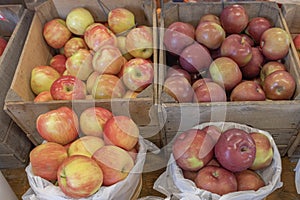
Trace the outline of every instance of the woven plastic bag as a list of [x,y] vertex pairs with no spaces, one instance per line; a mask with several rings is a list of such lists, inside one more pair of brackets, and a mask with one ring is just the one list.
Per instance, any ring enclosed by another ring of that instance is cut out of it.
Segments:
[[272,137],[268,132],[240,124],[229,122],[210,122],[208,123],[204,123],[197,126],[193,127],[193,129],[201,129],[209,125],[213,125],[219,127],[223,131],[233,128],[238,128],[243,130],[248,133],[253,132],[257,132],[261,133],[265,135],[270,139],[273,149],[274,153],[273,160],[270,166],[264,169],[255,171],[265,180],[266,186],[265,186],[256,191],[242,191],[230,193],[221,196],[217,194],[204,190],[197,188],[194,182],[190,180],[184,178],[181,170],[176,163],[172,154],[171,155],[165,172],[158,178],[154,184],[154,189],[164,194],[172,199],[175,197],[182,200],[249,200],[258,200],[263,199],[266,197],[278,188],[282,187],[281,176],[282,169],[281,162],[281,157],[279,153],[278,149]]

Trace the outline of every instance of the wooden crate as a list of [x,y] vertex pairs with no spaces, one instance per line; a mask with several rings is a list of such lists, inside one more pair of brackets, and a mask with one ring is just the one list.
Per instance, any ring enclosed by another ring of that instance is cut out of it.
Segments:
[[[293,76],[296,81],[297,87],[293,100],[279,101],[266,101],[260,102],[256,101],[238,102],[224,102],[202,103],[178,103],[163,91],[163,85],[167,68],[167,64],[166,52],[162,42],[160,44],[160,53],[159,57],[160,63],[158,96],[161,106],[159,110],[161,121],[164,126],[163,141],[165,146],[171,147],[172,141],[175,135],[192,127],[200,123],[214,121],[229,121],[247,125],[270,132],[274,138],[282,156],[285,155],[298,133],[300,118],[300,108],[299,95],[300,89],[299,68],[297,64],[295,52],[290,48],[288,55],[283,60],[289,71]],[[195,26],[202,15],[209,13],[219,15],[225,5],[237,3],[235,2],[227,2],[223,4],[219,2],[210,3],[206,2],[190,3],[173,3],[171,2],[164,5],[162,12],[162,18],[160,26],[162,28],[160,32],[160,41],[164,41],[163,40],[164,33],[163,28],[167,27],[172,23],[176,21],[181,21],[190,23]],[[282,14],[277,4],[273,2],[238,2],[246,8],[250,19],[257,16],[261,16],[269,18],[276,27],[281,27],[288,31],[285,20],[283,19]]]
[[[0,94],[0,99],[1,107],[3,108],[6,93],[9,88],[14,75],[15,71],[26,37],[33,15],[32,11],[31,13],[21,5],[2,5],[0,7],[0,13],[6,19],[0,21],[0,35],[4,37],[8,42],[5,50],[0,58],[0,83],[1,87]],[[11,168],[25,166],[27,163],[29,151],[32,145],[30,141],[24,135],[18,127],[5,112],[1,108],[0,113],[0,168]]]
[[[5,100],[5,110],[27,135],[35,145],[42,143],[42,139],[36,130],[35,122],[38,115],[62,106],[68,106],[73,108],[78,114],[88,107],[99,106],[109,109],[116,115],[123,115],[130,116],[138,125],[145,138],[149,139],[157,144],[160,143],[160,137],[158,133],[158,127],[157,110],[155,104],[156,84],[152,84],[147,88],[135,99],[117,99],[61,101],[54,101],[43,103],[34,103],[33,100],[35,96],[31,90],[30,85],[30,75],[31,71],[35,66],[44,65],[53,57],[53,50],[45,43],[42,33],[43,25],[48,21],[56,17],[66,18],[67,13],[74,7],[83,6],[90,10],[96,21],[106,21],[107,15],[101,8],[96,0],[84,0],[76,1],[76,5],[72,0],[59,1],[61,0],[51,0],[39,5],[36,9],[24,48],[13,80]],[[125,7],[134,13],[137,24],[142,24],[155,27],[153,29],[154,50],[153,59],[155,74],[157,73],[158,54],[156,46],[157,42],[156,21],[156,6],[155,1],[139,0],[140,1],[131,0],[117,1],[101,0],[110,9],[118,7]],[[158,75],[155,75],[155,83]]]

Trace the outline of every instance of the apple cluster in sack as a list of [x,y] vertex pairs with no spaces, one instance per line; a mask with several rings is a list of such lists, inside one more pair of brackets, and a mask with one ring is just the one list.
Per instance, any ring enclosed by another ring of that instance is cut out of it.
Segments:
[[65,19],[59,18],[55,18],[45,23],[43,29],[43,36],[47,44],[56,50],[55,54],[48,63],[34,67],[31,72],[30,85],[33,92],[36,96],[34,102],[42,102],[54,100],[98,99],[123,98],[134,98],[142,91],[152,83],[154,74],[153,65],[151,60],[153,53],[153,47],[152,28],[144,25],[136,25],[134,14],[129,10],[122,8],[116,8],[110,11],[108,15],[108,21],[104,23],[96,22],[90,11],[83,7],[79,7],[71,10]]
[[263,199],[275,190],[283,185],[280,179],[282,169],[281,164],[281,158],[276,145],[271,135],[267,132],[244,125],[230,122],[211,122],[202,124],[178,134],[174,139],[172,146],[172,153],[170,157],[166,171],[158,178],[154,185],[154,189],[158,190],[168,196],[175,196],[180,199],[188,199],[198,200],[208,199],[219,200]]
[[25,195],[24,199],[30,199],[31,194],[39,199],[70,199],[74,198],[95,199],[130,199],[138,185],[140,181],[147,150],[144,139],[140,135],[138,127],[132,119],[126,116],[117,115],[113,115],[111,111],[101,107],[90,107],[84,110],[78,116],[70,107],[61,107],[39,115],[36,121],[36,125],[38,132],[46,142],[35,147],[30,153],[30,163],[26,170],[30,186],[32,191]]

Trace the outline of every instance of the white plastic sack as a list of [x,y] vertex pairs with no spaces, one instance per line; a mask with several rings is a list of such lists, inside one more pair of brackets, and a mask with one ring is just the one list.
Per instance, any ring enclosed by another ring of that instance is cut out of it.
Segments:
[[[139,150],[136,161],[135,165],[127,177],[123,180],[111,186],[102,186],[98,192],[91,196],[87,198],[80,198],[87,200],[97,200],[120,199],[130,199],[134,193],[139,183],[143,169],[146,157],[147,149],[151,150],[156,150],[158,149],[155,145],[148,141],[140,137],[139,140]],[[22,200],[66,200],[73,199],[63,193],[59,187],[54,185],[50,182],[38,176],[33,175],[30,163],[26,168],[27,177],[31,188],[23,195]]]
[[274,153],[273,160],[270,166],[262,170],[257,170],[256,172],[261,175],[267,185],[263,187],[256,191],[244,191],[229,193],[225,195],[221,196],[217,194],[204,190],[197,188],[194,182],[190,180],[184,178],[181,170],[176,163],[172,154],[171,155],[165,172],[158,178],[154,184],[154,189],[164,194],[169,197],[175,196],[179,199],[184,200],[248,200],[256,200],[263,199],[271,193],[278,188],[282,187],[281,176],[282,169],[281,162],[281,157],[279,153],[278,149],[272,137],[268,132],[250,127],[245,125],[229,122],[211,122],[207,123],[204,123],[193,128],[196,129],[201,129],[209,125],[214,125],[218,127],[223,131],[233,128],[238,128],[243,130],[249,133],[252,132],[258,132],[268,136],[272,144]]
[[295,170],[294,168],[295,174],[295,183],[296,189],[298,194],[300,194],[300,158],[297,163]]

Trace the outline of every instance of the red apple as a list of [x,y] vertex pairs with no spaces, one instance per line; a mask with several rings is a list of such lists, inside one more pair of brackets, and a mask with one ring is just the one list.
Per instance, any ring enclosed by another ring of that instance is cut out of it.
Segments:
[[230,95],[230,101],[262,101],[266,100],[266,96],[265,93],[262,88],[257,82],[248,80],[250,81],[244,81],[238,84],[232,91]]
[[135,17],[133,13],[127,9],[123,8],[114,8],[116,9],[112,9],[108,14],[108,24],[110,29],[116,34],[124,32],[134,27],[135,25]]
[[232,4],[234,5],[229,5],[227,6],[221,11],[220,18],[221,23],[226,33],[231,34],[235,33],[239,33],[243,31],[247,26],[249,18],[248,19],[248,15],[246,11],[242,5]]
[[29,155],[31,167],[32,167],[32,171],[35,176],[39,176],[49,181],[55,181],[57,178],[57,171],[59,167],[68,156],[67,151],[63,146],[57,143],[53,142],[46,142],[48,143],[44,143],[37,146],[32,149]]
[[259,48],[256,47],[252,47],[252,57],[250,61],[243,67],[241,67],[241,71],[243,76],[243,78],[248,79],[252,79],[260,75],[260,73],[264,60],[264,58],[262,54],[259,49]]
[[194,171],[182,170],[183,176],[186,180],[187,179],[194,181],[198,173],[198,171]]
[[208,78],[199,78],[201,79],[197,79],[197,80],[193,82],[192,86],[193,90],[194,90],[199,87],[206,84],[208,82],[212,82],[212,79]]
[[221,54],[221,56],[228,57],[232,59],[241,67],[245,66],[248,62],[249,63],[252,57],[252,49],[249,43],[241,36],[237,34],[233,34],[228,36],[227,36],[223,42],[220,48]]
[[216,15],[212,14],[208,13],[210,14],[206,14],[202,16],[201,16],[198,24],[202,23],[203,22],[213,22],[219,24],[217,25],[221,25],[221,23],[219,17]]
[[203,23],[199,23],[196,29],[195,33],[196,39],[197,41],[205,46],[210,49],[216,49],[220,47],[222,43],[225,38],[226,33],[225,32],[221,25],[218,24],[214,22],[201,22]]
[[139,129],[135,122],[130,118],[126,116],[114,116],[107,121],[104,126],[104,130],[103,134],[104,140],[106,144],[112,144],[122,148],[126,150],[129,150],[133,148],[138,143],[139,133]]
[[214,166],[221,167],[221,166],[218,161],[214,158],[206,165],[209,166]]
[[245,32],[252,37],[255,42],[258,43],[260,42],[261,34],[262,36],[263,32],[272,27],[270,20],[264,17],[253,17],[249,22],[246,28]]
[[34,98],[34,102],[45,102],[52,101],[53,99],[51,94],[50,91],[44,91],[40,93]]
[[255,141],[256,147],[256,154],[255,159],[250,169],[255,170],[263,169],[269,166],[272,162],[274,153],[273,152],[273,148],[271,143],[269,139],[266,135],[263,134],[258,132],[253,132],[249,134],[253,139]]
[[62,76],[53,82],[50,89],[51,94],[53,99],[56,100],[70,100],[85,99],[86,97],[86,87],[84,82],[74,76],[66,75],[68,76]]
[[241,82],[242,78],[242,74],[240,69],[236,62],[231,59],[232,58],[224,57],[219,57],[212,62],[209,68],[210,75],[213,81],[217,83],[221,86],[227,91],[229,91],[233,89],[237,84]]
[[39,115],[36,121],[36,126],[37,130],[41,137],[49,142],[55,142],[64,145],[69,143],[73,141],[78,137],[78,133],[79,125],[78,118],[75,112],[71,109],[67,107],[60,107],[60,108],[53,110],[47,112]]
[[99,149],[105,145],[105,144],[102,138],[94,136],[84,136],[77,139],[71,143],[68,149],[68,155],[70,156],[77,155],[81,155],[86,156],[91,158],[94,153],[95,152]]
[[265,79],[263,83],[263,89],[265,92],[267,98],[273,100],[288,100],[292,98],[296,87],[296,83],[293,77],[289,72],[281,70],[278,70],[268,75]]
[[68,158],[62,163],[58,170],[57,174],[58,184],[61,190],[68,196],[72,198],[86,198],[92,195],[98,191],[102,185],[103,181],[104,175],[101,169],[96,162],[96,161],[91,158],[84,156],[80,155],[76,155]]
[[196,186],[201,189],[220,195],[225,195],[225,194],[237,191],[237,181],[235,175],[231,172],[221,167],[213,166],[206,166],[200,170],[197,175],[194,181],[195,181]]
[[166,30],[165,30],[163,42],[165,46],[167,51],[174,55],[180,55],[180,54],[183,50],[185,48],[190,45],[194,42],[195,33],[195,29],[191,24],[183,22],[175,22],[171,24],[170,24]]
[[175,65],[171,67],[170,66],[167,70],[167,73],[165,78],[172,77],[170,76],[175,76],[179,75],[180,76],[184,76],[189,82],[190,84],[191,82],[191,74],[185,70],[180,67],[181,66]]
[[230,171],[235,172],[242,171],[250,167],[253,163],[255,158],[256,150],[255,143],[251,136],[246,132],[240,129],[236,128],[231,128],[222,133],[218,141],[215,146],[214,153],[215,151],[215,156],[218,161],[221,165],[223,167]]
[[284,58],[287,54],[289,50],[290,42],[290,37],[288,33],[284,30],[282,28],[274,27],[270,28],[263,32],[260,42],[260,47],[262,50],[263,55],[268,59],[271,60],[278,60]]
[[262,187],[266,186],[264,181],[255,171],[249,170],[245,170],[240,172],[235,173],[235,174],[237,181],[238,189],[236,190],[241,191],[252,190],[256,191]]
[[201,130],[207,133],[205,134],[207,134],[213,139],[214,143],[215,144],[216,144],[222,132],[222,130],[218,127],[213,125],[209,125],[205,127]]
[[242,36],[245,41],[249,43],[248,44],[252,47],[256,46],[255,45],[255,42],[254,41],[249,35],[245,34],[240,34],[238,35]]
[[127,177],[134,165],[134,162],[132,158],[129,154],[128,152],[121,148],[114,145],[106,145],[95,152],[92,157],[98,164],[102,170],[103,172],[103,185],[108,186],[112,185],[119,182]]
[[65,55],[61,54],[58,54],[54,56],[50,59],[50,66],[52,67],[62,75],[63,73],[66,69],[66,63],[67,57],[66,59]]
[[207,83],[201,86],[196,88],[194,91],[195,92],[193,102],[226,102],[227,100],[226,93],[224,89],[218,84],[214,82],[207,82]]
[[[298,53],[300,50],[300,34],[298,34],[293,38],[293,42],[295,47]],[[1,56],[1,52],[0,54]]]
[[88,135],[100,137],[103,137],[103,132],[105,123],[113,116],[111,112],[111,111],[101,107],[92,107],[85,109],[80,115],[80,127],[83,134]]
[[49,46],[56,49],[62,48],[69,39],[70,38],[72,34],[68,28],[67,27],[66,23],[63,19],[57,18],[56,18],[49,21],[44,25],[43,30],[43,34],[44,38]]
[[176,161],[177,165],[184,170],[196,171],[202,168],[212,159],[213,155],[214,142],[210,136],[205,132],[201,130],[194,129],[190,129],[182,133],[176,137],[172,147],[172,152]]
[[83,38],[79,37],[74,37],[70,39],[69,39],[64,46],[63,51],[64,49],[64,54],[66,57],[70,57],[71,56],[80,49],[88,49],[88,47],[85,42]]
[[6,47],[8,42],[4,39],[5,38],[0,37],[0,55],[1,57]]
[[88,26],[94,23],[94,19],[90,11],[82,7],[77,7],[73,9],[67,14],[66,20],[66,24],[69,30],[76,35],[84,35],[85,32]]
[[286,71],[286,69],[285,65],[280,62],[276,61],[270,61],[266,63],[262,66],[260,73],[260,78],[263,84],[265,78],[270,74],[278,70],[281,70]]

